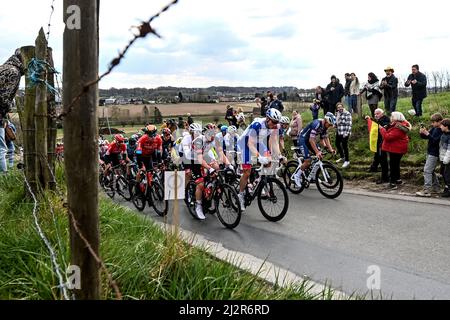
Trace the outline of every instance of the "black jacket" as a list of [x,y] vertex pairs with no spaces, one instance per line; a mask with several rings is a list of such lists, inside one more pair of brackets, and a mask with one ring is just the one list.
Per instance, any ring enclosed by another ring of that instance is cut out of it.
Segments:
[[[398,78],[393,75],[391,77],[387,77],[383,78],[381,83],[380,85],[380,89],[384,89],[384,93],[385,99],[399,98],[398,97],[399,93],[398,88]],[[387,83],[386,85],[382,85],[385,80]]]
[[260,111],[261,117],[266,117],[266,114],[268,109],[268,105],[267,101],[262,101],[261,104],[261,113]]
[[[328,103],[332,106],[336,106],[337,103],[341,101],[344,96],[345,92],[344,93],[344,88],[341,83],[337,82],[335,84],[331,83],[327,86],[326,91],[327,99]],[[332,91],[331,88],[335,87],[334,88],[336,89]]]
[[347,79],[345,85],[345,96],[350,96],[350,88],[352,81],[351,79]]
[[424,139],[428,140],[428,144],[427,153],[432,156],[439,157],[440,142],[442,134],[443,134],[442,130],[439,128],[432,128],[429,132],[429,136],[421,135],[421,138]]
[[[385,115],[383,115],[379,120],[375,120],[375,121],[380,127],[384,127],[385,128],[389,126],[391,122],[389,117]],[[379,129],[378,139],[377,144],[378,148],[382,148],[381,147],[383,141],[382,136]]]
[[[427,79],[426,77],[423,73],[419,72],[416,75],[412,74],[409,75],[408,79],[405,84],[405,87],[409,87],[411,84],[412,90],[413,98],[416,99],[425,99],[427,96]],[[410,82],[414,80],[418,80],[416,84],[412,84]]]

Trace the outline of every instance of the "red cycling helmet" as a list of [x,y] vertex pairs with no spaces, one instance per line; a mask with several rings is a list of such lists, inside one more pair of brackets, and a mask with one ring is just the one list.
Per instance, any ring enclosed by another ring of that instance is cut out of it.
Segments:
[[165,128],[164,130],[163,128],[163,132],[162,130],[163,135],[170,135],[171,134],[171,130],[167,128]]
[[118,134],[117,135],[116,134],[114,138],[115,140],[115,141],[123,143],[124,141],[125,143],[125,138],[122,136],[124,135]]

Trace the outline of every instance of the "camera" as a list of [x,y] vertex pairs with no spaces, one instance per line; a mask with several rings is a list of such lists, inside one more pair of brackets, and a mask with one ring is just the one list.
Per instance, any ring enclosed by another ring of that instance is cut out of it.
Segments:
[[424,123],[420,123],[420,128],[425,128],[425,127]]

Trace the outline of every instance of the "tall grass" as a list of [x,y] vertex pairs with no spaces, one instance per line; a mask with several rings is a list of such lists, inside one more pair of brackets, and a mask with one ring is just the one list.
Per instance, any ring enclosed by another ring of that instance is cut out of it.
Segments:
[[[286,287],[271,284],[228,263],[218,260],[206,252],[167,233],[150,221],[102,197],[100,204],[101,256],[116,281],[125,299],[230,300],[299,299],[331,299],[334,295],[333,290],[327,289],[318,294],[312,292],[313,286],[308,282],[292,284]],[[32,214],[33,204],[25,198],[24,183],[18,172],[14,172],[0,178],[0,267],[0,299],[61,299],[57,278],[52,268],[49,254],[33,225]],[[70,262],[68,223],[68,218],[64,208],[64,198],[56,193],[49,193],[40,198],[39,219],[44,232],[57,252],[59,265],[65,270]],[[102,299],[115,299],[114,293],[103,274],[102,281]],[[58,179],[62,180],[63,176],[59,170]]]

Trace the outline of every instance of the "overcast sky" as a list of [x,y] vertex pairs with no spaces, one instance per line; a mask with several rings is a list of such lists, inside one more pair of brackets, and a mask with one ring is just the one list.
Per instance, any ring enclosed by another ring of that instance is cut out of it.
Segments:
[[[118,68],[100,84],[101,88],[177,86],[183,87],[236,86],[295,86],[301,88],[310,88],[328,83],[331,75],[335,74],[343,80],[345,72],[355,72],[361,80],[366,80],[368,72],[374,72],[381,78],[385,66],[392,65],[399,75],[407,74],[412,64],[419,64],[424,71],[450,70],[450,31],[445,1],[439,0],[379,0],[375,1],[347,0],[300,1],[296,0],[181,0],[178,4],[155,21],[153,25],[164,38],[160,40],[150,36],[146,39],[138,41]],[[169,0],[102,0],[101,7],[100,71],[104,71],[110,61],[132,36],[130,27],[150,17],[166,4]],[[17,47],[33,44],[39,28],[43,26],[47,30],[51,0],[21,0],[7,1],[1,0],[0,8],[0,61],[5,61]],[[62,36],[64,28],[62,9],[62,0],[56,0],[55,11],[52,21],[50,44],[54,49],[55,62],[58,69],[62,70]]]

